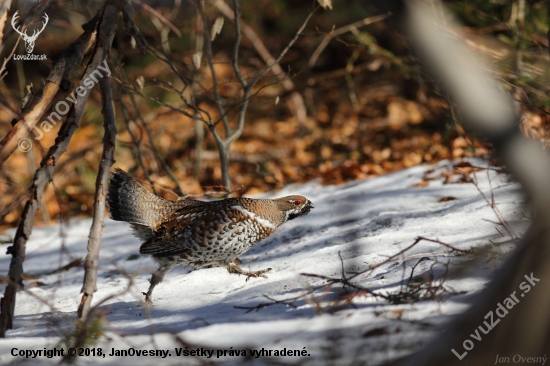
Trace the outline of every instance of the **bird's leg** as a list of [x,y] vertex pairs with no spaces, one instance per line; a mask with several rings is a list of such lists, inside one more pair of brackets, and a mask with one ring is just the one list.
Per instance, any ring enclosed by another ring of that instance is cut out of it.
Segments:
[[152,276],[150,280],[150,286],[147,292],[148,293],[142,292],[142,294],[146,296],[145,297],[145,302],[149,305],[153,304],[152,303],[152,296],[153,290],[158,283],[162,282],[163,279],[165,274],[176,265],[171,263],[167,265],[161,265],[158,270],[155,271],[152,275]]
[[264,274],[272,270],[271,268],[263,269],[265,270],[253,271],[245,271],[239,267],[234,263],[231,263],[227,268],[228,272],[234,274],[245,275],[247,276],[246,280],[247,282],[250,277],[258,277],[269,278]]
[[148,290],[147,293],[143,292],[141,293],[145,295],[145,302],[150,305],[152,304],[152,300],[151,298],[153,291],[154,287],[159,283],[162,282],[163,277],[165,272],[160,271],[160,269],[153,273],[151,278],[150,281],[150,285]]

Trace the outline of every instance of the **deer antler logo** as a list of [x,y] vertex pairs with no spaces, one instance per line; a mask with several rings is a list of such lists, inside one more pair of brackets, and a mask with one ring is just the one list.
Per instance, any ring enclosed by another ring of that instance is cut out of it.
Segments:
[[18,17],[18,11],[12,16],[12,21],[11,23],[14,30],[22,36],[25,43],[25,46],[27,53],[32,53],[35,45],[35,42],[39,34],[43,31],[47,24],[49,19],[47,14],[44,12],[44,20],[42,29],[38,30],[34,30],[32,36],[29,36],[26,32],[22,32],[18,29],[22,26],[16,28],[15,24]]

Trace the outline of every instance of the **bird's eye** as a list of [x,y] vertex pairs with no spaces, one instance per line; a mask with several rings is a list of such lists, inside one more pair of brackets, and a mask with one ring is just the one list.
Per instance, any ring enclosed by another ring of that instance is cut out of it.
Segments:
[[297,206],[302,204],[302,200],[298,199],[297,198],[294,202],[295,205]]

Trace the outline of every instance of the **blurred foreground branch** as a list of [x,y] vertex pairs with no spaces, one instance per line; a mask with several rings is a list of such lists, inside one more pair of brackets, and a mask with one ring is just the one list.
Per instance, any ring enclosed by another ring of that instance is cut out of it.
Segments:
[[[550,341],[550,293],[544,283],[550,276],[550,197],[547,186],[550,181],[550,157],[539,144],[522,136],[513,104],[482,71],[463,44],[446,36],[447,25],[439,23],[428,7],[424,7],[420,1],[392,1],[384,4],[400,15],[401,24],[426,65],[426,69],[448,90],[463,117],[465,128],[488,139],[507,168],[522,185],[530,199],[536,215],[532,226],[516,250],[497,272],[494,278],[475,299],[470,309],[445,325],[445,331],[430,342],[419,352],[396,363],[400,365],[463,365],[485,365],[494,364],[496,355],[521,355],[525,357],[541,357],[547,352]],[[502,317],[493,311],[509,296],[515,296],[516,291],[521,297]],[[484,330],[481,339],[472,338],[484,324]],[[527,282],[530,288],[525,290]]]

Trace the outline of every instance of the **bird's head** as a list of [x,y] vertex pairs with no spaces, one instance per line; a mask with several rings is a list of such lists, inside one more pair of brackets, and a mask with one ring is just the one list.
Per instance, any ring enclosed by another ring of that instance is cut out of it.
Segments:
[[293,195],[274,199],[278,209],[282,211],[285,215],[285,222],[296,218],[300,216],[307,215],[311,209],[315,207],[313,203],[308,199],[302,196],[297,195]]

